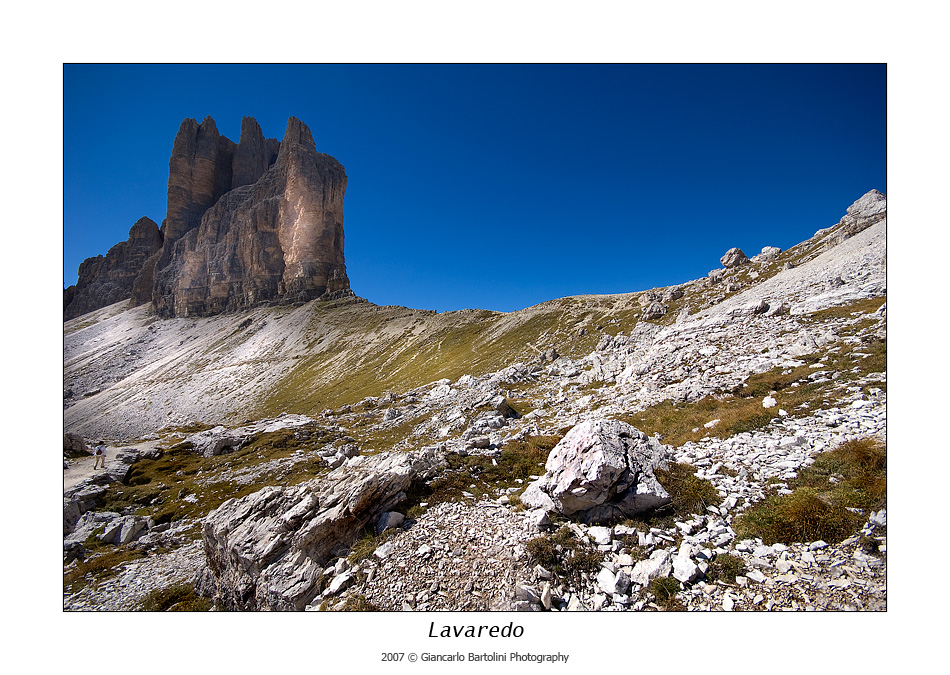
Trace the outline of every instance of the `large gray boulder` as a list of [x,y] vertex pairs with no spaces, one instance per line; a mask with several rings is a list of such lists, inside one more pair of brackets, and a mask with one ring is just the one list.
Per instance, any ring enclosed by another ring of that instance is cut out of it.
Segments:
[[267,487],[243,498],[228,500],[203,520],[202,533],[207,564],[195,577],[196,590],[232,610],[301,610],[318,594],[323,570],[333,557],[345,554],[365,526],[372,524],[403,500],[413,481],[430,479],[445,463],[441,455],[431,448],[415,453],[387,453],[356,458],[327,475],[293,487]]
[[733,268],[750,262],[746,255],[739,248],[735,247],[730,249],[724,254],[720,260],[721,264],[726,268]]
[[670,456],[668,447],[649,437],[629,424],[616,420],[600,419],[577,424],[552,450],[545,465],[546,473],[530,485],[521,498],[523,503],[532,508],[540,508],[574,517],[584,522],[599,522],[636,515],[669,503],[672,499],[655,478],[654,471],[658,468],[667,469]]

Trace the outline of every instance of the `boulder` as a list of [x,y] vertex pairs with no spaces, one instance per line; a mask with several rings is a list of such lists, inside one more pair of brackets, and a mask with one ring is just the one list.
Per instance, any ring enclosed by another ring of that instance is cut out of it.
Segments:
[[644,310],[641,316],[642,320],[654,320],[660,318],[666,314],[668,310],[668,307],[658,302],[653,302]]
[[254,434],[240,430],[230,430],[223,426],[219,426],[192,434],[186,438],[184,442],[193,444],[195,453],[205,457],[212,457],[237,451],[253,439]]
[[768,246],[762,248],[760,253],[750,259],[752,263],[760,263],[767,262],[774,259],[776,257],[781,253],[782,249],[778,247]]
[[585,522],[599,522],[631,516],[651,510],[670,502],[670,497],[656,479],[653,471],[658,468],[667,469],[670,457],[669,448],[650,438],[629,424],[616,420],[600,419],[582,423],[574,427],[552,450],[545,465],[546,473],[531,484],[522,496],[522,502],[529,507],[554,510]]
[[66,433],[64,436],[64,456],[69,457],[84,457],[91,454],[82,437],[73,433]]
[[685,293],[682,287],[672,287],[667,289],[664,293],[662,297],[662,302],[670,302],[679,299],[683,297]]
[[112,479],[106,472],[96,474],[65,491],[63,499],[63,513],[64,535],[71,534],[82,516],[96,507],[101,497],[105,494]]
[[726,268],[733,268],[750,262],[744,253],[738,248],[735,247],[730,249],[724,254],[720,260],[720,263]]
[[112,481],[126,483],[133,464],[141,459],[155,459],[161,456],[162,451],[156,448],[144,450],[136,448],[121,448],[115,452],[114,456],[109,458],[107,453],[106,473]]
[[376,531],[379,534],[389,529],[400,527],[402,526],[405,520],[404,515],[398,512],[387,512],[381,516],[376,525]]
[[656,549],[651,555],[649,559],[638,562],[635,566],[630,576],[632,582],[645,586],[653,579],[666,577],[670,575],[673,569],[670,551],[663,549]]
[[672,576],[682,583],[688,583],[696,579],[700,574],[699,567],[691,560],[691,546],[687,543],[683,541],[679,550],[672,563]]
[[386,453],[359,457],[323,477],[291,487],[268,487],[245,497],[228,500],[205,518],[202,524],[202,534],[207,564],[195,577],[196,590],[233,610],[302,610],[318,593],[324,570],[333,557],[345,554],[367,524],[373,523],[407,497],[406,492],[415,481],[430,479],[446,462],[432,448],[416,453]]
[[881,222],[886,222],[886,196],[877,190],[871,190],[858,199],[847,209],[845,214],[831,233],[826,238],[819,250],[824,250],[837,245],[849,238],[874,225]]

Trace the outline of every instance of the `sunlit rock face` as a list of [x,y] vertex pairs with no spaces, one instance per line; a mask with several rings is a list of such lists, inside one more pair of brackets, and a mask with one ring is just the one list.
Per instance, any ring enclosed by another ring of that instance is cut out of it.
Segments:
[[333,158],[317,151],[309,127],[296,118],[289,118],[283,142],[264,138],[255,119],[244,117],[239,144],[219,135],[211,117],[198,124],[193,120],[185,120],[180,127],[169,166],[168,209],[163,229],[165,245],[153,264],[152,302],[161,316],[203,316],[244,309],[259,304],[301,302],[352,295],[344,264],[343,201],[347,179],[342,165]]

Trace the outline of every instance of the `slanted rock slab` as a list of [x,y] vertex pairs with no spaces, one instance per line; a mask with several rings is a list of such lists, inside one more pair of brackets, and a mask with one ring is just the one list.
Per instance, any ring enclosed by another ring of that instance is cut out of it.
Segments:
[[430,478],[445,461],[433,448],[415,454],[391,453],[359,457],[326,475],[293,487],[267,487],[243,498],[228,500],[204,519],[201,531],[208,565],[196,575],[195,586],[199,593],[212,597],[231,610],[302,610],[317,595],[324,568],[333,557],[344,554],[363,528],[404,500],[413,481]]

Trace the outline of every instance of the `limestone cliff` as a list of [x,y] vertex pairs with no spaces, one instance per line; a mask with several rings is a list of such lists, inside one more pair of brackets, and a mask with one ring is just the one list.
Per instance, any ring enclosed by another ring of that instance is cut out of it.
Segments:
[[[176,136],[169,164],[166,218],[160,229],[148,218],[138,222],[128,242],[115,246],[106,257],[91,258],[81,265],[79,284],[64,291],[64,316],[65,320],[130,297],[133,306],[150,302],[161,316],[204,316],[240,310],[257,305],[336,298],[352,294],[345,269],[342,207],[347,178],[342,165],[330,156],[317,152],[309,127],[295,117],[288,120],[284,140],[266,139],[254,118],[244,117],[238,144],[220,134],[211,116],[199,123],[191,118],[183,121]],[[135,230],[144,220],[152,224],[150,232]]]
[[[222,142],[209,117],[200,125],[182,124],[170,167],[168,218],[165,225],[166,245],[156,265],[152,301],[161,316],[206,316],[272,302],[299,302],[349,293],[343,253],[343,198],[346,186],[345,170],[333,157],[317,152],[309,127],[295,117],[289,119],[283,141],[278,144],[265,141],[255,120],[244,117],[240,142],[233,147]],[[199,220],[195,215],[204,208]]]

